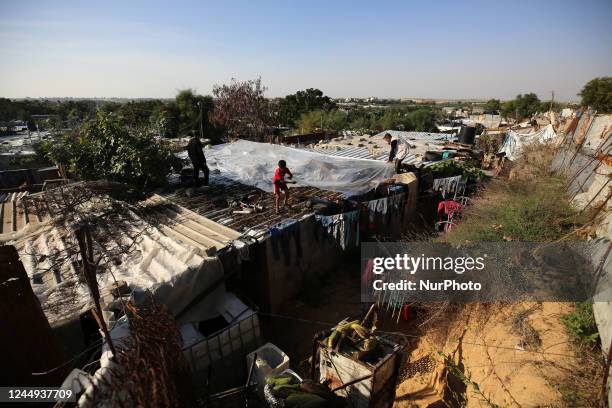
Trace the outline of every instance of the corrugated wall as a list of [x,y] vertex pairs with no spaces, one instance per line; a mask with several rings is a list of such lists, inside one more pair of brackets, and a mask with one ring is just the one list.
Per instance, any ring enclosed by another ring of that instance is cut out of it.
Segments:
[[[612,158],[612,115],[595,115],[585,112],[570,120],[558,131],[565,136],[564,142],[552,164],[553,169],[568,176],[568,191],[576,208],[594,213],[597,238],[593,241],[594,247],[591,259],[593,266],[601,274],[593,307],[600,335],[603,353],[607,354],[612,346],[612,302],[608,301],[612,298],[612,258],[610,254],[612,246],[612,218],[610,197],[612,196],[611,172]],[[612,406],[612,393],[608,392],[609,405]],[[609,375],[608,388],[611,384],[611,379]]]

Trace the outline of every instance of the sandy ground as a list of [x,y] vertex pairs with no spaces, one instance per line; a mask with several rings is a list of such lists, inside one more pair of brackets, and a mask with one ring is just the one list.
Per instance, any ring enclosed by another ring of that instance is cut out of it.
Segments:
[[[468,305],[449,330],[447,340],[442,344],[431,340],[426,332],[409,356],[409,361],[417,361],[425,356],[436,361],[434,368],[425,373],[418,373],[407,378],[398,386],[395,407],[428,407],[437,402],[454,389],[456,393],[465,393],[467,407],[488,407],[492,404],[514,407],[571,406],[564,402],[558,387],[579,387],[568,374],[576,372],[581,362],[576,358],[574,348],[558,316],[571,310],[570,303],[539,303],[518,303],[506,305]],[[464,372],[464,381],[453,381],[454,376],[447,377],[440,352],[453,356],[454,363]],[[517,321],[522,322],[517,329]],[[481,390],[480,394],[476,390],[476,386]]]
[[[557,387],[561,383],[568,384],[567,373],[575,371],[578,361],[574,356],[575,349],[558,317],[571,310],[571,305],[564,303],[517,303],[488,305],[476,304],[467,305],[447,326],[434,324],[420,333],[414,322],[390,319],[390,311],[382,313],[380,330],[404,333],[407,344],[407,360],[401,374],[394,407],[403,408],[445,406],[442,400],[454,392],[462,398],[468,407],[489,407],[491,403],[509,407],[568,406]],[[366,310],[367,306],[360,304],[358,271],[348,266],[333,275],[315,291],[317,295],[288,302],[283,308],[282,316],[262,316],[265,335],[290,356],[292,368],[304,377],[308,375],[307,359],[311,356],[313,336],[319,331],[330,327],[346,317],[359,318]],[[452,356],[458,367],[463,370],[465,379],[459,380],[444,368],[442,354]],[[475,391],[475,385],[481,390],[480,394]]]

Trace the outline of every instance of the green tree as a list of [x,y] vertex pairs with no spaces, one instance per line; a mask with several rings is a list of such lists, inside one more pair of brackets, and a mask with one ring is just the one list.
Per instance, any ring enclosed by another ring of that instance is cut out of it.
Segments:
[[491,99],[486,102],[484,109],[486,113],[497,114],[501,107],[500,99]]
[[364,115],[359,115],[361,116],[356,116],[351,120],[349,124],[349,128],[355,130],[366,131],[371,129],[370,122],[368,117]]
[[158,100],[146,100],[144,101],[130,101],[121,105],[115,112],[119,116],[120,116],[127,125],[133,128],[141,127],[145,127],[149,125],[149,121],[151,116],[154,111],[158,110],[162,103]]
[[174,156],[170,150],[156,141],[148,132],[140,130],[129,130],[122,118],[99,111],[93,118],[87,121],[75,131],[64,135],[59,143],[55,143],[49,148],[48,157],[54,163],[68,165],[68,170],[80,180],[106,180],[126,183],[144,189],[164,184],[172,166],[175,161]]
[[161,105],[155,110],[151,114],[149,121],[152,128],[160,137],[169,138],[177,137],[179,130],[179,112],[178,108],[174,102],[170,102]]
[[530,94],[518,95],[516,99],[516,108],[519,116],[523,118],[527,118],[535,114],[539,110],[540,106],[540,101],[535,93],[528,93]]
[[122,106],[121,103],[109,101],[104,101],[98,108],[99,111],[104,111],[102,112],[109,113],[116,112]]
[[323,116],[323,112],[319,110],[320,111],[313,111],[302,113],[299,120],[298,119],[297,127],[300,132],[305,134],[314,132],[318,128],[320,127]]
[[200,132],[200,118],[202,122],[202,128],[205,136],[211,131],[211,125],[209,119],[209,114],[213,111],[214,105],[212,96],[205,96],[197,94],[194,90],[190,89],[180,90],[175,98],[175,102],[179,113],[179,125],[181,133]]
[[612,113],[612,77],[601,77],[599,78],[595,78],[589,81],[578,95],[582,97],[581,104],[584,106],[589,106],[601,113]]
[[513,100],[504,102],[501,107],[501,113],[503,117],[519,120],[529,118],[541,109],[541,102],[535,93],[529,93],[524,95],[520,94]]
[[540,112],[546,112],[551,111],[558,112],[562,109],[562,105],[560,103],[549,100],[550,101],[541,101],[538,110]]
[[16,119],[20,116],[19,107],[9,99],[5,98],[0,98],[0,121],[8,121]]
[[289,126],[293,126],[303,113],[311,112],[316,110],[329,111],[337,107],[330,97],[324,95],[320,89],[310,88],[288,95],[279,101],[277,116],[279,122]]
[[326,129],[332,129],[330,130],[340,131],[348,128],[348,115],[344,112],[336,109],[328,111],[324,115],[323,124]]
[[404,127],[397,113],[389,110],[388,110],[377,120],[377,127],[381,130],[396,130],[400,127],[402,128]]
[[500,113],[503,117],[508,118],[515,118],[516,114],[515,103],[514,105],[514,100],[510,100],[502,103],[500,110]]
[[410,129],[415,131],[428,132],[437,132],[438,130],[436,124],[438,117],[437,113],[431,109],[418,109],[408,114],[408,121],[410,125]]

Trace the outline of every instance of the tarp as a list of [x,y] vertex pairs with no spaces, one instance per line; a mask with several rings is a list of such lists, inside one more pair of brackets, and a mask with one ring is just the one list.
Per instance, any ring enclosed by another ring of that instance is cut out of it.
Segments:
[[552,125],[549,125],[538,131],[531,133],[521,133],[511,130],[507,132],[506,137],[498,153],[505,153],[505,157],[512,161],[514,161],[520,157],[524,146],[534,143],[547,143],[553,141],[557,136]]
[[285,160],[298,186],[309,186],[341,193],[348,197],[363,194],[378,186],[380,182],[393,176],[394,172],[393,166],[385,162],[373,160],[348,158],[327,155],[311,151],[296,149],[278,145],[240,140],[235,142],[216,146],[205,151],[208,166],[212,170],[219,170],[221,174],[233,180],[256,187],[268,192],[273,192],[272,179],[279,160]]

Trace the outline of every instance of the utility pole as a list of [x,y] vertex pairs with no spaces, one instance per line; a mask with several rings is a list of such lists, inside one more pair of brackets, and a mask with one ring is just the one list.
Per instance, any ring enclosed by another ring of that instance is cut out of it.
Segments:
[[203,139],[203,112],[202,101],[199,101],[198,103],[200,110],[200,115],[199,113],[200,119],[200,139]]
[[551,93],[552,94],[550,107],[549,110],[550,111],[552,111],[554,102],[554,98],[555,94],[554,90],[552,90]]

